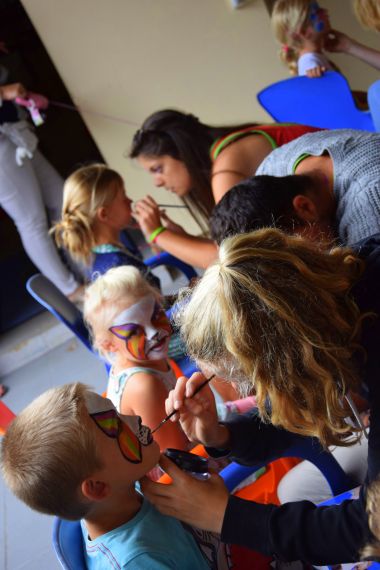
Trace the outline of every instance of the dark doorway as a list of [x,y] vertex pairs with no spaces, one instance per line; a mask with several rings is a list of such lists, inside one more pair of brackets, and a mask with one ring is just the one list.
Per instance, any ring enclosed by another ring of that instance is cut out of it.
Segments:
[[[21,82],[32,91],[43,94],[50,100],[73,104],[69,94],[65,86],[21,3],[17,0],[0,0],[0,42],[4,42],[7,53],[0,51],[0,70],[5,67],[9,74],[4,83]],[[0,208],[0,236],[1,240],[0,259],[0,333],[24,321],[41,310],[40,306],[29,296],[25,289],[25,282],[29,276],[38,271],[25,254],[15,226],[8,216]],[[84,163],[104,160],[81,117],[77,112],[56,107],[50,105],[46,113],[46,120],[37,130],[39,141],[39,148],[64,178],[80,165]]]

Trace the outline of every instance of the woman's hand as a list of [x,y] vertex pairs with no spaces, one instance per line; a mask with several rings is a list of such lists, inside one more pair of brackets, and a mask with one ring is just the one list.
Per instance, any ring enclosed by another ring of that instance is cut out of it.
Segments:
[[229,493],[221,477],[214,474],[206,481],[199,481],[181,470],[168,458],[162,455],[160,461],[160,465],[173,480],[172,484],[167,485],[155,483],[146,477],[141,480],[141,486],[143,493],[156,508],[162,513],[179,519],[198,528],[220,533],[222,528],[226,508],[228,503]]
[[217,414],[214,396],[209,385],[205,385],[198,393],[194,395],[195,390],[205,381],[205,376],[197,371],[189,379],[183,376],[178,379],[175,388],[169,394],[165,404],[167,415],[177,409],[177,413],[171,418],[171,421],[179,421],[182,428],[190,441],[201,443],[206,446],[224,449],[228,447],[229,439],[229,430],[224,426],[219,424]]
[[184,229],[180,225],[176,223],[167,215],[165,210],[160,210],[161,219],[165,228],[175,233],[184,234],[182,235],[187,235]]
[[345,53],[349,53],[352,46],[354,42],[350,37],[343,33],[336,30],[330,30],[326,35],[324,39],[324,48],[328,51],[337,53],[341,52]]
[[28,92],[24,86],[20,83],[14,83],[12,84],[4,85],[0,87],[0,95],[3,100],[13,100],[18,97],[25,98]]
[[134,208],[133,216],[137,220],[144,235],[147,240],[152,232],[160,226],[162,226],[162,223],[159,209],[157,204],[153,198],[149,195],[144,198],[140,200],[135,203]]

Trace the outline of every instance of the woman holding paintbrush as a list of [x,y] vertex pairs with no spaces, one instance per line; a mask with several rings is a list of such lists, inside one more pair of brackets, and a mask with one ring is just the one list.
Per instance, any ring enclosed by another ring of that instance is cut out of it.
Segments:
[[[235,382],[241,393],[255,392],[259,410],[219,424],[212,395],[206,384],[204,376],[198,373],[190,378],[181,377],[166,403],[166,413],[179,422],[190,440],[203,443],[213,457],[227,455],[245,466],[268,462],[306,436],[317,438],[324,447],[339,446],[353,450],[366,433],[355,403],[355,394],[362,393],[367,397],[370,414],[368,437],[367,483],[380,474],[380,301],[378,290],[380,275],[380,233],[349,248],[324,248],[299,236],[289,236],[276,229],[268,228],[224,240],[219,251],[219,260],[207,270],[195,288],[187,292],[180,317],[181,331],[189,353],[206,372],[218,374]],[[242,545],[282,561],[300,560],[317,565],[358,561],[364,546],[370,539],[366,509],[366,490],[362,489],[358,499],[329,507],[317,507],[309,501],[289,502],[280,506],[259,504],[230,496],[222,480],[214,474],[208,481],[195,481],[163,456],[160,464],[173,480],[173,484],[165,486],[143,481],[143,492],[160,511],[200,528],[221,533],[223,542]]]
[[[135,134],[129,156],[136,159],[143,168],[153,176],[154,184],[158,187],[164,187],[181,198],[204,232],[208,233],[208,221],[214,206],[230,188],[239,182],[253,175],[261,162],[272,150],[304,134],[319,129],[297,125],[255,125],[251,123],[235,125],[214,127],[201,122],[193,115],[174,110],[162,110],[154,113],[145,120],[142,126]],[[135,215],[147,239],[155,242],[158,246],[186,262],[205,269],[216,257],[216,245],[210,240],[189,235],[178,224],[173,224],[152,197],[148,196],[136,204]]]

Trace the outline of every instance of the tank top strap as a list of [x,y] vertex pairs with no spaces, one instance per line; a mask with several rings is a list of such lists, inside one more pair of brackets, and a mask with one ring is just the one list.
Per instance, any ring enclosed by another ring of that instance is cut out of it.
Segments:
[[278,145],[276,141],[276,133],[279,127],[291,126],[291,124],[285,123],[275,123],[277,124],[261,125],[255,125],[229,133],[218,139],[213,143],[210,149],[210,157],[212,161],[215,161],[224,148],[233,142],[248,135],[257,134],[265,137],[271,145],[273,150],[277,148]]

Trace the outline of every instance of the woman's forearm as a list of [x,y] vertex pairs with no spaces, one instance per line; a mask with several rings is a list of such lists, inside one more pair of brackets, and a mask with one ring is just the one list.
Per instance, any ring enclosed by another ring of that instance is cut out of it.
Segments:
[[380,70],[380,51],[370,48],[359,43],[353,40],[346,53],[361,60],[375,68]]
[[206,269],[210,264],[214,262],[217,257],[217,246],[213,241],[208,239],[174,232],[169,230],[165,230],[156,238],[155,242],[159,247],[183,261],[198,268]]

